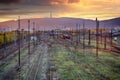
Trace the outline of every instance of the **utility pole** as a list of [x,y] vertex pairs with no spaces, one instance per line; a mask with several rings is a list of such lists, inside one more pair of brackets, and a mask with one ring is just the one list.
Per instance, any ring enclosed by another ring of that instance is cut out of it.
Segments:
[[83,52],[85,55],[85,22],[83,20]]
[[79,45],[81,40],[80,39],[80,23],[79,26]]
[[21,75],[20,77],[21,63],[20,65],[21,61],[20,58],[21,60],[20,55],[21,57],[20,52],[21,54],[21,48],[20,50],[21,46],[21,41],[20,28],[21,30],[20,25],[20,17],[19,15],[18,22],[18,67],[19,79],[20,80]]
[[99,22],[97,18],[96,19],[96,57],[98,57],[98,53],[99,41]]
[[102,35],[103,31],[102,30],[104,29],[101,29],[100,34],[101,32],[101,45],[102,43]]
[[35,27],[36,25],[35,29],[36,41],[36,47],[38,43],[38,30],[39,30],[36,24]]
[[5,33],[3,33],[4,45],[4,56],[6,56],[6,37],[5,28],[3,32]]
[[78,24],[76,24],[76,48],[78,45]]
[[111,48],[111,52],[112,50],[113,43],[112,38],[113,32],[111,28],[111,35],[110,33],[111,40],[110,38]]
[[107,35],[106,30],[104,27],[105,32],[104,35],[104,49],[106,49],[106,44],[107,40],[106,33]]
[[91,43],[91,30],[90,29],[88,30],[89,36],[89,40],[88,44],[90,47]]
[[73,43],[73,28],[71,26],[71,46]]
[[30,20],[28,20],[28,53],[30,56]]
[[35,22],[33,22],[33,43],[35,49]]

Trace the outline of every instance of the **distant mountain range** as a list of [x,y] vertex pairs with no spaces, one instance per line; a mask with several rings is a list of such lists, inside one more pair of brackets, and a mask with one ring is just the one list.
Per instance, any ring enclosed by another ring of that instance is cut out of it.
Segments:
[[[68,18],[64,17],[62,18],[38,18],[30,19],[31,23],[31,30],[33,27],[33,22],[35,22],[35,24],[37,27],[37,29],[46,30],[57,29],[61,29],[70,27],[72,28],[76,28],[76,27],[79,23],[81,29],[83,25],[83,21],[84,23],[86,28],[92,29],[95,28],[96,24],[95,20],[86,19],[78,18]],[[103,28],[103,27],[108,28],[120,27],[120,18],[115,18],[113,19],[112,19],[100,21],[100,27]],[[18,27],[18,21],[15,21],[11,20],[13,21],[0,22],[0,28],[8,28],[8,27],[13,29],[17,29]],[[28,19],[21,19],[21,29],[25,29],[27,30],[28,23]]]

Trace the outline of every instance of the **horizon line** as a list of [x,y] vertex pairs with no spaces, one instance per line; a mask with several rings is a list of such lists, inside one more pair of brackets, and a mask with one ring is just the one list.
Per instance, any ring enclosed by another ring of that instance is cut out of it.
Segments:
[[[91,20],[96,20],[96,18],[100,21],[109,20],[117,18],[120,18],[120,17],[113,17],[106,19],[101,19],[97,17],[93,18],[95,19],[91,18],[86,18],[78,17],[80,18],[74,17],[52,17],[51,19],[60,18],[71,18],[78,19]],[[21,18],[21,20],[24,20],[29,19],[27,20],[32,19],[41,19],[39,18],[43,19],[48,18],[50,19],[51,18],[49,17],[38,17],[34,18]],[[19,19],[12,19],[10,20],[0,21],[0,23],[8,22],[11,21],[17,21]]]

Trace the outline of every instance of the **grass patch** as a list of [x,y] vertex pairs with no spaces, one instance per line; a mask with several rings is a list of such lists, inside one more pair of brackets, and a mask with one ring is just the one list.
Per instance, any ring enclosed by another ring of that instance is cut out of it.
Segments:
[[71,51],[70,51],[65,47],[62,45],[56,45],[55,47],[54,45],[52,52],[50,53],[53,53],[53,59],[55,60],[55,64],[58,69],[59,75],[60,73],[61,80],[119,80],[120,78],[120,71],[119,66],[120,68],[120,58],[119,56],[115,56],[104,52],[104,53],[99,54],[99,59],[98,57],[97,59],[95,54],[92,50],[88,50],[86,49],[84,54],[82,50],[79,50],[71,49]]
[[[15,67],[15,66],[18,62],[18,55],[14,57],[13,58],[6,62],[5,63],[5,64],[0,66],[0,71],[4,72],[5,73],[13,67]],[[27,50],[25,50],[21,52],[21,60],[24,59],[25,55],[26,57],[28,52],[27,51]]]

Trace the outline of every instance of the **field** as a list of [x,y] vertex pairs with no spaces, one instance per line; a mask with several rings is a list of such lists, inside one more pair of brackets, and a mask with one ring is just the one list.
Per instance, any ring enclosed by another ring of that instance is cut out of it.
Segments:
[[[6,34],[2,33],[0,35],[0,46],[3,46],[6,42],[6,44],[10,43],[14,41],[14,38],[15,34],[13,33],[4,33]],[[4,43],[4,34],[6,39]]]
[[[2,33],[4,32],[0,33],[0,48],[4,46],[4,45],[8,45],[18,40],[18,33],[15,31],[11,31],[13,32],[8,32]],[[25,33],[23,34],[21,34],[21,39],[26,37],[28,35]]]
[[[1,58],[0,65],[0,80],[14,80],[18,79],[25,80],[54,80],[52,79],[59,80],[119,80],[120,78],[120,55],[119,53],[112,50],[110,50],[116,48],[112,46],[111,45],[109,37],[107,38],[106,39],[106,43],[102,42],[99,40],[98,48],[97,47],[95,38],[92,38],[91,41],[88,39],[88,35],[85,35],[85,39],[83,38],[83,34],[81,35],[70,35],[70,38],[67,36],[63,34],[62,37],[58,34],[50,35],[50,32],[45,31],[47,32],[35,32],[39,35],[35,35],[38,37],[37,41],[33,40],[28,41],[27,37],[23,38],[21,38],[20,52],[20,56],[18,55],[19,53],[19,45],[15,45],[14,42],[7,46],[7,51],[3,54],[9,54],[5,57]],[[113,40],[112,43],[114,45],[118,44],[118,42]],[[96,50],[98,49],[98,55],[96,55]],[[19,61],[19,56],[20,58],[20,67],[18,63]],[[10,39],[13,34],[9,35]],[[106,44],[106,48],[105,49],[105,44]],[[104,40],[104,36],[102,39]],[[89,42],[89,40],[90,41],[90,45]],[[2,47],[1,50],[3,50]],[[30,54],[29,52],[30,49]]]
[[52,56],[53,62],[55,65],[57,69],[57,73],[60,75],[60,79],[63,80],[119,80],[120,78],[119,71],[120,71],[119,67],[120,65],[120,61],[119,63],[120,58],[119,56],[115,56],[111,54],[104,52],[100,52],[99,57],[100,58],[96,58],[96,54],[95,54],[94,50],[86,49],[84,53],[84,51],[79,49],[75,49],[74,47],[67,47],[67,48],[64,46],[59,44],[57,45],[53,45],[55,46],[52,51],[53,55]]
[[[91,41],[91,46],[94,46],[90,48],[90,46],[88,49],[88,40],[85,40],[86,47],[84,50],[82,44],[81,44],[77,46],[73,46],[74,44],[73,42],[71,45],[71,41],[66,39],[66,40],[57,38],[56,41],[51,42],[54,43],[51,52],[52,55],[51,60],[54,65],[55,65],[56,71],[54,72],[53,70],[53,73],[57,73],[61,80],[119,80],[120,76],[119,75],[120,68],[119,70],[120,62],[120,57],[115,55],[114,56],[114,52],[111,52],[107,50],[106,51],[104,50],[99,49],[99,55],[100,56],[96,57],[96,50],[95,45],[96,47],[96,43],[93,39],[93,41]],[[104,44],[102,45],[99,44],[99,48],[104,48]],[[107,48],[110,49],[110,45],[107,44]],[[81,42],[83,42],[82,40]],[[114,74],[116,75],[113,75]]]

